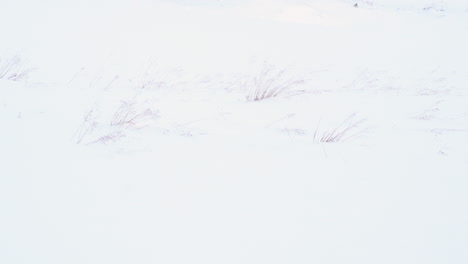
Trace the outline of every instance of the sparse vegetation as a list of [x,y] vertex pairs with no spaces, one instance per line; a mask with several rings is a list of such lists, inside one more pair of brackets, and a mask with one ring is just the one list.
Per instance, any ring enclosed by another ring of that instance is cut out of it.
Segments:
[[246,97],[247,101],[258,101],[277,96],[291,90],[294,87],[304,83],[304,80],[300,79],[296,79],[286,76],[286,71],[283,69],[278,69],[271,65],[264,63],[263,66],[258,74],[249,76],[243,81],[242,86],[246,88],[247,92],[248,93]]
[[320,137],[318,132],[320,123],[318,125],[314,134],[313,138],[314,142],[318,141],[323,143],[327,143],[346,142],[355,139],[360,136],[365,132],[365,128],[362,128],[362,124],[367,120],[363,119],[356,119],[356,114],[352,114],[347,118],[339,125],[334,128],[335,129],[324,131]]
[[81,144],[108,143],[115,142],[126,136],[127,132],[132,129],[141,129],[150,125],[159,117],[158,111],[153,109],[145,103],[138,101],[135,97],[129,100],[122,100],[116,109],[112,111],[98,111],[98,107],[96,105],[85,114],[82,122],[74,137],[77,144]]
[[31,68],[26,68],[22,65],[24,65],[22,58],[18,55],[8,58],[0,58],[0,79],[4,79],[12,81],[20,81],[26,79],[30,73],[33,69]]
[[86,113],[81,124],[79,128],[76,132],[74,136],[75,140],[76,140],[76,144],[81,144],[85,137],[93,131],[97,126],[96,115],[96,111],[93,109]]
[[146,123],[159,117],[158,112],[148,108],[142,111],[137,111],[135,108],[135,101],[122,101],[121,105],[118,108],[115,112],[110,123],[111,126],[120,126],[126,128],[132,127],[135,128],[139,128],[143,127],[147,125]]

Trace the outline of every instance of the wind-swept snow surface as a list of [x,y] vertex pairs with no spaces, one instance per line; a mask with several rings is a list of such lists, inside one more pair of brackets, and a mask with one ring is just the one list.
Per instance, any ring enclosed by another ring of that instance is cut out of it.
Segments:
[[468,259],[468,72],[468,4],[463,1],[339,1],[248,1],[40,1],[18,0],[2,4],[0,18],[0,263],[97,263],[331,263],[409,263],[466,263]]

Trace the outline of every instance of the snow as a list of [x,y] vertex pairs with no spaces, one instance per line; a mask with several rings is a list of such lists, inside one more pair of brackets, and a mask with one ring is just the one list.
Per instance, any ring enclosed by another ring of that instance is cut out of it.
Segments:
[[[381,263],[465,263],[468,259],[468,177],[468,69],[465,64],[468,59],[468,4],[458,0],[356,1],[333,0],[158,1],[40,1],[19,0],[6,2],[0,11],[0,69],[10,58],[21,58],[11,73],[27,71],[27,78],[0,80],[0,263]],[[272,87],[293,84],[276,97],[255,101],[248,101],[249,88],[260,83]]]

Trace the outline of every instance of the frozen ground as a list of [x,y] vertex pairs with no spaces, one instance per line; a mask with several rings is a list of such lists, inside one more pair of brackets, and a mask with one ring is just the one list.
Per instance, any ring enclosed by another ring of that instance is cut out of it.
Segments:
[[[369,1],[342,1],[338,0],[204,1],[12,1],[7,0],[0,10],[0,263],[362,263],[466,263],[468,259],[468,56],[468,2],[455,0]],[[278,96],[254,102],[246,98],[258,87],[286,87]]]

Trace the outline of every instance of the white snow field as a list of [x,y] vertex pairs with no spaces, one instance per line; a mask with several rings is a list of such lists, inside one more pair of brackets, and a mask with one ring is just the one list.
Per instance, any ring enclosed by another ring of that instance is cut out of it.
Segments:
[[468,1],[397,0],[269,0],[173,0],[58,1],[3,0],[0,7],[0,264],[142,264],[209,263],[354,264],[468,264]]

